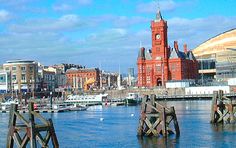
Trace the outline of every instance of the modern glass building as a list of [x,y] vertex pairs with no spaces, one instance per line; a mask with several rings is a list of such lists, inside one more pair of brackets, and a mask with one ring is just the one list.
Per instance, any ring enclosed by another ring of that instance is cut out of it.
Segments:
[[219,82],[226,81],[230,78],[236,78],[236,29],[231,29],[216,36],[211,38],[200,45],[196,48],[192,50],[195,56],[199,63],[199,80],[203,82],[209,81],[213,81],[215,80]]

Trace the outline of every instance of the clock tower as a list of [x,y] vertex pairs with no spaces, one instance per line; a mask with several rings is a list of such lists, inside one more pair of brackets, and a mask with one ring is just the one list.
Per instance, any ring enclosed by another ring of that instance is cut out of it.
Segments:
[[154,69],[154,73],[152,77],[153,81],[154,80],[152,85],[155,86],[163,86],[169,79],[168,60],[169,51],[168,47],[167,34],[167,22],[164,20],[163,19],[160,10],[158,10],[155,20],[154,19],[151,23],[152,39],[152,57],[153,63],[155,63]]
[[160,10],[159,9],[156,15],[156,19],[151,22],[152,40],[152,59],[155,60],[166,59],[168,57],[167,48],[168,47],[167,40],[167,22],[162,18]]

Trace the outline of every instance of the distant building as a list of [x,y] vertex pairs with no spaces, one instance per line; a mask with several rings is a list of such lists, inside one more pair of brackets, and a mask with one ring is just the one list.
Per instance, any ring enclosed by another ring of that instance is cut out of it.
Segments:
[[55,91],[55,81],[56,83],[55,78],[55,74],[56,76],[55,72],[43,70],[42,84],[42,88],[40,89],[47,91]]
[[2,71],[0,71],[0,93],[6,93],[10,91],[11,91],[11,77],[10,72]]
[[63,70],[57,67],[53,66],[48,66],[50,67],[44,68],[44,71],[53,72],[54,72],[55,76],[55,88],[59,88],[62,89],[66,88],[66,81],[67,83],[66,79],[66,75],[63,71]]
[[152,50],[147,50],[143,47],[140,49],[137,61],[138,71],[138,87],[144,87],[165,86],[166,82],[170,80],[196,79],[198,76],[198,64],[192,52],[187,50],[187,44],[184,45],[184,52],[180,51],[178,45],[177,41],[174,42],[174,48],[168,46],[167,38],[168,40],[167,31],[167,22],[162,18],[160,10],[156,15],[156,19],[151,22],[152,40]]
[[89,89],[88,87],[100,88],[100,70],[97,68],[93,68],[79,69],[71,68],[66,71],[67,83],[68,86],[75,90],[82,89]]
[[130,86],[135,86],[136,85],[135,82],[134,72],[134,68],[128,68],[128,74],[127,85]]
[[116,73],[110,73],[102,72],[102,78],[101,76],[102,80],[102,87],[105,88],[111,89],[112,88],[117,88],[117,86],[118,74]]
[[218,81],[226,81],[231,78],[236,78],[236,29],[232,29],[227,31],[226,31],[215,36],[207,40],[198,46],[194,49],[193,48],[193,52],[197,59],[199,63],[199,68],[200,80],[205,81],[217,80]]
[[79,69],[86,68],[81,65],[71,64],[66,63],[62,63],[62,64],[51,66],[54,68],[62,70],[63,73],[66,73],[67,70],[72,68]]
[[38,63],[34,61],[30,60],[10,60],[12,61],[8,61],[2,65],[5,71],[10,73],[10,79],[11,85],[10,83],[11,90],[24,91],[30,92],[31,91],[35,90],[39,87],[38,74]]

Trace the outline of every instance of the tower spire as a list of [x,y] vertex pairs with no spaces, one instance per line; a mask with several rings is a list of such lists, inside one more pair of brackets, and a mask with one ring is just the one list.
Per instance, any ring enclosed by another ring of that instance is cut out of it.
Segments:
[[157,0],[157,6],[158,10],[157,8],[156,20],[154,21],[159,21],[163,19],[161,14],[160,7],[159,0]]
[[140,48],[142,48],[142,41],[140,41]]

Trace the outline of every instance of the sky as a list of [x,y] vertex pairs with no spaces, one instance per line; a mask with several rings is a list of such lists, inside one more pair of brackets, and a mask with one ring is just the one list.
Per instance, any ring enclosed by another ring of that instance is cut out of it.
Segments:
[[137,57],[140,45],[148,49],[151,49],[151,40],[150,21],[154,20],[159,5],[163,18],[167,21],[168,27],[168,45],[173,46],[173,41],[177,40],[181,51],[184,43],[187,43],[189,49],[193,49],[208,39],[228,30],[236,28],[236,0],[138,0],[0,0],[0,50],[1,54],[0,63],[3,64],[8,60],[21,59],[35,60],[44,65],[51,65],[63,63],[71,63],[83,65],[89,68],[96,67],[112,72],[118,72],[120,68],[122,73],[127,73],[129,68],[136,68]]

